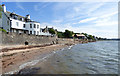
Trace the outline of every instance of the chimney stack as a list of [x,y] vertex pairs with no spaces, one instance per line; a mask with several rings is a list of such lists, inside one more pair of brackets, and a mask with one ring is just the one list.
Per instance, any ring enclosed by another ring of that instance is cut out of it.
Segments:
[[4,12],[6,12],[6,8],[5,4],[2,4],[3,13]]
[[25,16],[27,17],[25,18],[30,19],[30,15],[29,14]]

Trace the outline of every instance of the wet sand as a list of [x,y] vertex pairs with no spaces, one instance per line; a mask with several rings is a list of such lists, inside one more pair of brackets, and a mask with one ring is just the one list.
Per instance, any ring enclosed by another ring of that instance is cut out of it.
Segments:
[[21,65],[27,62],[29,62],[35,59],[39,56],[43,57],[54,51],[61,49],[68,46],[69,45],[65,45],[57,44],[55,45],[53,45],[41,47],[36,47],[24,49],[18,49],[20,50],[17,49],[13,50],[15,49],[11,50],[8,50],[4,52],[1,53],[2,57],[1,60],[2,58],[2,74],[7,73],[11,71],[17,70],[19,67]]

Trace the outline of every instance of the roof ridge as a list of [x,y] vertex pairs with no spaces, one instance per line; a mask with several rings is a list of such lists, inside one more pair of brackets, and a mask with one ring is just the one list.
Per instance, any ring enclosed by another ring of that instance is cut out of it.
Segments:
[[[25,17],[15,13],[17,15],[21,17],[24,17],[25,19]],[[7,11],[5,12],[11,13],[13,12]]]

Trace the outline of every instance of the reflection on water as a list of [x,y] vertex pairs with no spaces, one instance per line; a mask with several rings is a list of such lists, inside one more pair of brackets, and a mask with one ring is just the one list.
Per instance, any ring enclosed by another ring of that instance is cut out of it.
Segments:
[[[35,73],[41,74],[45,73],[50,74],[61,74],[59,73],[64,74],[117,74],[118,72],[118,42],[116,41],[97,41],[99,42],[95,42],[86,44],[79,44],[69,48],[66,48],[60,51],[58,51],[51,56],[45,61],[44,62],[40,62],[34,66],[30,68],[36,67],[37,68],[41,68],[39,69]],[[35,71],[34,68],[33,70]],[[26,71],[22,72],[23,73]]]

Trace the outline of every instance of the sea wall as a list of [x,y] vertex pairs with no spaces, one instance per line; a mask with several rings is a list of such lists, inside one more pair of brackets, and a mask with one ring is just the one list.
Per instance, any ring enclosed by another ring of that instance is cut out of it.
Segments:
[[88,43],[88,40],[84,39],[78,39],[66,38],[59,38],[55,41],[59,44],[69,44],[67,45],[75,44],[84,43]]
[[58,37],[44,36],[38,36],[32,35],[22,34],[12,33],[8,33],[0,32],[0,34],[1,38],[0,38],[2,42],[1,41],[0,45],[25,45],[25,42],[28,42],[28,45],[32,45],[41,44],[51,44],[56,42],[56,38]]
[[86,43],[89,41],[85,40],[78,39],[64,38],[57,38],[55,35],[54,37],[48,36],[38,36],[34,35],[22,34],[13,33],[9,33],[1,32],[0,30],[0,45],[25,45],[26,41],[28,44],[29,45],[38,45],[43,44],[41,45],[48,44],[72,44],[77,43],[77,44],[82,43]]
[[74,39],[64,38],[59,38],[55,41],[59,44],[69,44],[67,43],[71,44],[74,43]]

